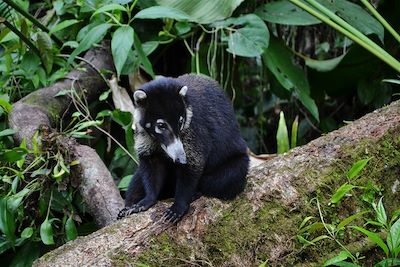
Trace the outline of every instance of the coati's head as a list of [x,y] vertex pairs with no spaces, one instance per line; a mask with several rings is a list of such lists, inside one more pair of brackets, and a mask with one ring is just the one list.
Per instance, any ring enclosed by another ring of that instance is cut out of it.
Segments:
[[148,83],[134,93],[135,117],[135,121],[151,136],[155,139],[166,153],[175,163],[186,164],[186,154],[180,137],[183,130],[189,127],[192,114],[191,109],[185,103],[185,98],[187,93],[188,87],[179,83],[175,79],[169,78],[161,78]]

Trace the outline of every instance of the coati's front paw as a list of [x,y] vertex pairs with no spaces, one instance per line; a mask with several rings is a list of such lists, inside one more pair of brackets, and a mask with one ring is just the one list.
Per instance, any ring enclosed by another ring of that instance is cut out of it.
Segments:
[[173,205],[165,211],[161,220],[165,222],[171,223],[175,223],[179,222],[186,213],[187,212],[187,208],[180,208],[174,205]]
[[121,219],[134,213],[138,213],[147,209],[144,206],[136,204],[133,205],[129,207],[126,207],[124,208],[118,213],[117,220]]

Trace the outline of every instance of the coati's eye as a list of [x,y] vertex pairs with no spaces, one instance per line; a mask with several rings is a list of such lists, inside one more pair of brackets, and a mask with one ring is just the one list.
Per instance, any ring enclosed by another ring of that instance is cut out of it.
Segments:
[[160,131],[166,130],[167,126],[166,127],[166,123],[162,122],[157,122],[157,124],[156,125],[159,130],[162,130]]

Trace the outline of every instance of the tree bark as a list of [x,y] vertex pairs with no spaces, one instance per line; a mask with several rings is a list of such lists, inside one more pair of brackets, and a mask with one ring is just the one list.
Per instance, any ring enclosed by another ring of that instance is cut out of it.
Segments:
[[[297,230],[302,220],[308,216],[320,217],[314,199],[317,198],[322,208],[322,213],[326,222],[330,222],[347,217],[366,207],[360,199],[364,191],[360,189],[353,189],[352,194],[357,196],[346,196],[335,206],[327,206],[334,191],[347,181],[346,174],[352,164],[363,158],[372,158],[360,176],[351,181],[354,185],[366,186],[369,180],[382,190],[387,211],[391,212],[399,206],[400,140],[400,100],[367,115],[345,127],[321,137],[304,146],[296,148],[285,154],[251,168],[248,177],[248,184],[244,193],[234,200],[225,202],[202,197],[192,203],[189,213],[176,225],[163,224],[158,219],[169,203],[161,202],[146,212],[133,215],[89,235],[68,243],[43,256],[35,262],[33,266],[137,266],[141,264],[153,266],[256,266],[266,261],[269,266],[321,266],[326,257],[337,254],[338,247],[334,242],[322,241],[317,249],[304,250],[296,238]],[[352,231],[352,237],[341,241],[350,249],[359,246],[366,240]]]
[[[74,70],[69,73],[66,78],[56,82],[51,86],[35,91],[31,93],[14,104],[12,110],[9,115],[9,121],[10,127],[17,131],[14,137],[16,143],[20,143],[25,139],[29,148],[32,146],[32,139],[37,131],[43,127],[47,129],[54,128],[59,120],[63,118],[65,114],[73,108],[73,98],[70,93],[59,94],[62,92],[74,90],[76,94],[86,99],[89,103],[99,96],[108,86],[104,79],[99,73],[99,71],[114,71],[113,63],[108,43],[94,49],[89,50],[84,57],[84,64],[80,65],[80,69]],[[115,220],[119,209],[123,208],[123,201],[108,170],[100,158],[93,149],[87,146],[79,144],[70,138],[63,138],[62,141],[69,144],[64,148],[69,149],[68,153],[73,155],[74,160],[79,161],[78,176],[81,182],[79,189],[84,201],[88,206],[89,211],[99,226],[104,226],[109,224]]]

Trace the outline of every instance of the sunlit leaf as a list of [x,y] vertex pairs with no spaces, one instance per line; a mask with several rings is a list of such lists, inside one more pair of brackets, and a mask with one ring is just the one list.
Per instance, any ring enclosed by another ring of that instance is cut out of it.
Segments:
[[288,132],[284,115],[283,111],[281,111],[280,114],[280,116],[278,128],[276,136],[277,142],[277,154],[282,154],[288,151],[290,147],[289,146],[289,141]]
[[33,232],[33,228],[31,227],[27,227],[22,231],[21,236],[21,237],[27,239],[25,238],[30,238],[32,236]]
[[134,18],[139,19],[150,19],[169,18],[174,19],[180,21],[190,21],[191,19],[189,15],[182,11],[178,9],[170,7],[160,6],[154,6],[142,10],[137,13]]
[[339,223],[336,228],[338,229],[336,230],[340,230],[342,229],[347,225],[356,219],[369,212],[370,211],[364,211],[357,213],[350,216],[346,218]]
[[128,26],[125,25],[118,28],[114,33],[112,37],[111,46],[112,53],[118,77],[120,77],[119,76],[128,56],[128,54],[133,44],[134,38],[134,31],[132,27]]
[[110,4],[103,6],[95,11],[92,15],[91,17],[93,17],[98,14],[102,13],[116,10],[123,11],[127,11],[125,7],[121,5],[117,4]]
[[371,158],[366,159],[360,160],[353,164],[353,165],[349,171],[348,170],[347,177],[350,179],[352,179],[358,175],[364,168]]
[[227,51],[235,55],[246,57],[253,57],[260,56],[268,46],[270,37],[268,29],[264,22],[257,16],[253,14],[249,14],[234,18],[229,18],[222,22],[215,23],[214,26],[217,27],[228,27],[228,34],[227,38],[228,46]]
[[347,251],[341,251],[338,255],[333,258],[330,259],[325,262],[323,266],[327,266],[334,265],[337,263],[341,262],[345,260],[351,256]]
[[[51,28],[50,32],[49,30],[49,35],[53,34],[54,33],[64,29],[73,25],[81,21],[75,19],[71,19],[69,20],[64,20],[58,24]],[[65,47],[65,44],[64,45]]]
[[356,186],[349,184],[346,183],[339,187],[334,194],[331,199],[331,203],[333,203],[334,204],[339,202],[346,194]]
[[124,177],[123,177],[120,182],[119,181],[118,188],[121,190],[127,190],[127,189],[132,178],[132,175],[128,175]]
[[400,250],[400,217],[391,227],[387,237],[387,243],[390,251],[395,255],[392,256],[397,257]]
[[69,65],[73,61],[76,56],[92,47],[95,44],[101,41],[104,37],[108,30],[112,25],[107,23],[106,23],[95,26],[91,29],[80,42],[78,47],[72,52],[68,60]]

